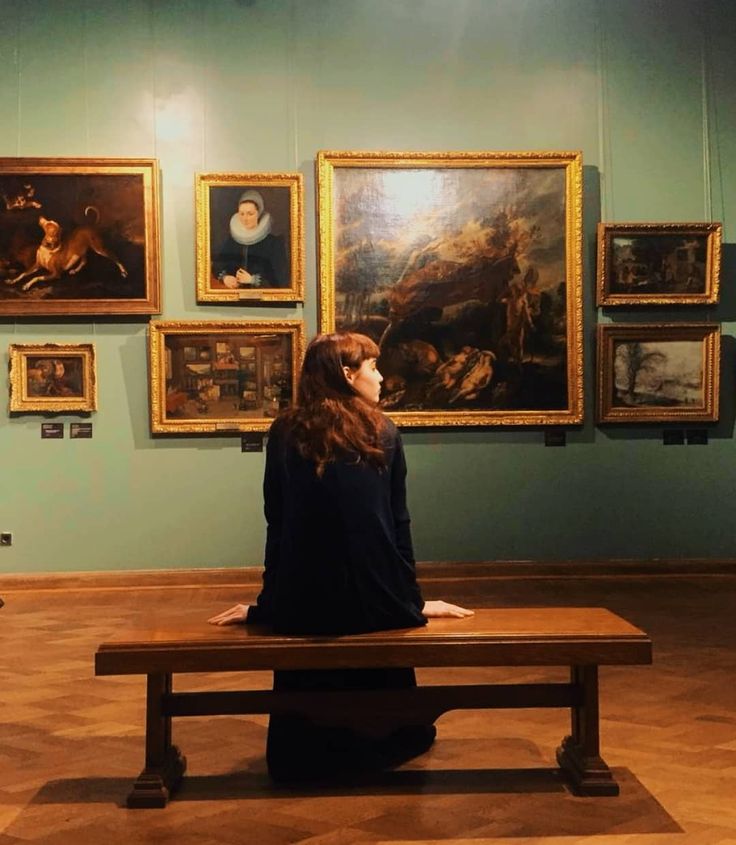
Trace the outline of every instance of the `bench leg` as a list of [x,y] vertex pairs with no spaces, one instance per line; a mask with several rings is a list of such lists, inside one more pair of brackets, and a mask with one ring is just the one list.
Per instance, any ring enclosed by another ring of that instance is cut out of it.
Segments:
[[171,692],[172,687],[171,674],[149,674],[147,678],[147,697],[145,755],[145,767],[137,779],[127,799],[127,807],[132,808],[160,808],[165,807],[171,794],[175,791],[186,768],[186,758],[182,756],[178,748],[171,744],[171,717],[163,714],[163,696]]
[[569,777],[576,792],[582,795],[597,796],[614,796],[619,794],[619,788],[609,768],[600,756],[599,741],[598,666],[571,666],[571,682],[581,690],[582,696],[581,703],[572,707],[572,734],[563,739],[561,746],[557,750],[557,760],[561,769]]

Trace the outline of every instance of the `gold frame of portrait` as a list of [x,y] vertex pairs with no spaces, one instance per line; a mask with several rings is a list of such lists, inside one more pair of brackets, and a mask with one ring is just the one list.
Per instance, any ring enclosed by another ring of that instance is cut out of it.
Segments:
[[295,397],[297,380],[305,350],[304,325],[300,320],[262,320],[258,321],[152,321],[149,325],[149,369],[150,421],[152,434],[211,434],[224,435],[245,432],[266,432],[274,419],[266,416],[245,420],[235,417],[225,417],[208,420],[185,419],[181,420],[167,418],[166,407],[166,337],[172,335],[195,337],[205,335],[210,337],[240,335],[245,339],[260,335],[282,334],[291,337],[291,380],[292,396]]
[[582,279],[582,154],[577,151],[511,152],[397,152],[319,151],[316,161],[316,174],[318,202],[319,314],[320,332],[333,331],[336,325],[335,302],[335,172],[344,168],[434,170],[438,168],[471,169],[539,169],[564,168],[565,176],[566,357],[567,407],[550,409],[429,409],[386,412],[401,427],[525,426],[576,425],[582,423],[584,411],[583,378]]
[[[660,324],[599,324],[597,328],[597,423],[603,423],[717,422],[719,414],[721,326],[717,323],[664,323]],[[703,403],[690,407],[674,407],[654,404],[631,407],[614,406],[613,397],[615,386],[615,343],[628,341],[654,342],[681,341],[696,341],[702,344],[703,388]]]
[[[600,307],[631,306],[691,305],[716,304],[719,298],[722,233],[722,224],[718,222],[704,223],[607,223],[599,222],[597,230],[596,304]],[[665,293],[661,292],[647,293],[616,293],[611,291],[609,260],[612,252],[611,243],[616,236],[638,236],[679,235],[706,238],[706,257],[704,287],[703,293]]]
[[[10,394],[9,409],[11,413],[45,413],[54,414],[70,412],[90,413],[97,410],[97,389],[95,347],[92,343],[70,344],[44,343],[46,344],[10,344],[9,349],[10,377]],[[47,397],[31,396],[28,392],[28,358],[40,356],[52,358],[65,357],[78,357],[82,359],[82,397],[51,396]]]
[[[302,302],[304,298],[304,267],[305,263],[303,177],[301,173],[286,173],[266,172],[260,173],[209,172],[195,174],[196,283],[197,303],[228,303],[233,302],[247,304],[257,302]],[[287,288],[262,288],[251,290],[215,290],[211,286],[210,215],[210,187],[272,188],[287,188],[289,192],[289,208],[290,248],[289,263],[292,285]]]
[[0,177],[7,176],[29,179],[35,176],[58,175],[67,176],[141,175],[144,205],[140,210],[143,222],[145,246],[144,262],[145,292],[141,298],[58,299],[31,297],[27,299],[0,299],[0,315],[18,316],[87,315],[156,315],[160,313],[161,291],[159,233],[159,172],[157,159],[91,158],[0,158]]

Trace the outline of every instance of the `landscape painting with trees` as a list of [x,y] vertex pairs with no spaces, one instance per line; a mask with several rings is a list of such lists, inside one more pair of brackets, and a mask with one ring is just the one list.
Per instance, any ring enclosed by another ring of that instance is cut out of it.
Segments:
[[599,326],[598,342],[599,360],[599,421],[606,422],[640,420],[654,421],[699,419],[705,421],[716,420],[718,411],[719,345],[720,330],[717,324],[628,325],[610,324]]
[[700,304],[712,304],[718,302],[722,229],[721,223],[600,223],[598,229],[598,271],[597,304],[605,306],[625,305]]
[[575,154],[443,154],[321,153],[318,159],[320,200],[321,328],[364,332],[380,345],[379,367],[384,377],[381,406],[401,424],[537,424],[580,421],[582,410],[580,367],[580,157]]

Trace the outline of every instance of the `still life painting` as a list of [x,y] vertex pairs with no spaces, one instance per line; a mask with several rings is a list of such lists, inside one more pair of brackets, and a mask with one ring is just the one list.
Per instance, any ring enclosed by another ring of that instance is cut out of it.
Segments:
[[294,401],[295,380],[303,354],[303,330],[301,321],[175,321],[167,322],[153,321],[149,328],[149,363],[151,406],[151,425],[153,433],[179,434],[201,434],[267,430],[279,411]]

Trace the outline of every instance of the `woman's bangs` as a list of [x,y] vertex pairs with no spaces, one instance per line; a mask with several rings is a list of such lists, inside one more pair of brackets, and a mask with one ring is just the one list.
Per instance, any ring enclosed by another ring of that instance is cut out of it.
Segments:
[[365,335],[351,332],[340,336],[341,356],[344,363],[351,367],[356,368],[360,366],[364,360],[379,357],[380,351],[379,347],[372,339]]

